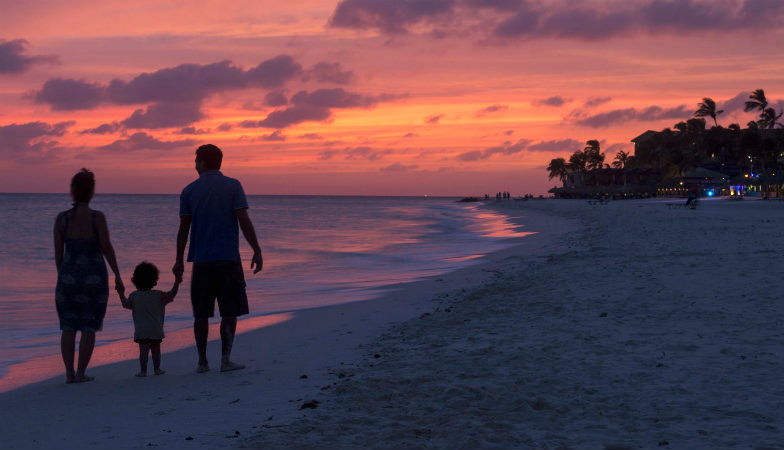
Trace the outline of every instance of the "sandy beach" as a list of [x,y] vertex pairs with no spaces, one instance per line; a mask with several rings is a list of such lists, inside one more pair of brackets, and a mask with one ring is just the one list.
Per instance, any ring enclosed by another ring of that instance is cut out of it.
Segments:
[[[4,448],[445,448],[780,448],[782,444],[783,353],[782,264],[784,201],[703,201],[697,210],[668,208],[666,200],[625,201],[593,206],[584,201],[535,200],[487,205],[509,214],[535,234],[467,269],[396,287],[375,300],[301,311],[274,325],[239,334],[233,356],[249,368],[233,373],[195,374],[195,349],[186,348],[163,355],[164,376],[136,379],[136,360],[91,368],[95,382],[67,386],[58,377],[0,394],[5,412],[1,427]],[[208,350],[214,364],[218,362],[219,344],[213,341]]]

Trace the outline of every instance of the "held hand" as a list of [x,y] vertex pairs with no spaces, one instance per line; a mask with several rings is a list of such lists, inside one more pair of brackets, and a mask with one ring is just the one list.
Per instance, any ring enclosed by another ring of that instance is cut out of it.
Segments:
[[176,280],[182,281],[182,279],[184,271],[184,265],[181,261],[177,261],[179,262],[176,262],[172,269],[172,271],[174,275]]
[[255,252],[252,258],[251,263],[251,269],[252,269],[254,274],[255,274],[261,271],[263,267],[263,260],[261,252]]
[[123,283],[120,277],[116,277],[115,280],[115,289],[118,293],[120,296],[124,296],[125,292],[125,288]]

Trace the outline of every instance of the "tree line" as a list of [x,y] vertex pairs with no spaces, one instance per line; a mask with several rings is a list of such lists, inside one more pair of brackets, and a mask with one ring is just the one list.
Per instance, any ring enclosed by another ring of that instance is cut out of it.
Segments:
[[[784,123],[779,122],[784,112],[777,112],[769,103],[763,89],[755,89],[743,106],[745,112],[758,112],[758,119],[749,121],[744,130],[735,122],[725,128],[718,124],[718,118],[724,111],[718,110],[715,101],[708,97],[702,99],[692,117],[654,134],[644,143],[639,143],[635,156],[623,151],[618,152],[611,164],[605,164],[605,155],[601,152],[599,140],[589,140],[583,149],[575,151],[569,158],[553,158],[547,167],[549,179],[558,178],[563,183],[571,173],[583,176],[592,170],[606,168],[626,169],[651,168],[660,170],[665,178],[675,178],[697,167],[707,166],[732,176],[745,171],[766,175],[774,173],[780,160],[784,146],[784,132],[769,132],[764,130],[784,129]],[[710,129],[705,128],[708,116],[715,123]]]

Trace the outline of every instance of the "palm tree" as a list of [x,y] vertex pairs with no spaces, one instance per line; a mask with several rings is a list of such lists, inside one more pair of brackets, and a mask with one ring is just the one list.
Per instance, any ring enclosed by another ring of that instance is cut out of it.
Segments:
[[630,160],[631,156],[626,152],[620,149],[616,155],[612,164],[613,167],[620,169],[625,168]]
[[760,115],[760,119],[757,122],[760,128],[766,128],[771,129],[775,127],[777,120],[781,118],[784,112],[777,114],[774,108],[765,108]]
[[740,125],[736,123],[733,123],[728,126],[728,129],[732,131],[733,132],[738,132],[741,130]]
[[767,108],[768,104],[765,94],[763,89],[756,89],[751,93],[749,97],[751,100],[745,102],[744,111],[748,112],[756,110],[763,111]]
[[714,121],[715,126],[718,126],[717,120],[717,116],[725,111],[719,110],[717,111],[715,102],[711,98],[705,97],[702,102],[698,104],[698,108],[693,115],[696,117],[703,117],[710,116]]
[[603,166],[605,155],[600,152],[600,144],[598,140],[588,140],[586,143],[587,146],[584,148],[583,153],[585,154],[586,166],[587,170],[597,169],[601,169]]
[[562,183],[566,181],[569,172],[567,164],[565,158],[553,158],[547,168],[549,172],[549,179],[559,178]]

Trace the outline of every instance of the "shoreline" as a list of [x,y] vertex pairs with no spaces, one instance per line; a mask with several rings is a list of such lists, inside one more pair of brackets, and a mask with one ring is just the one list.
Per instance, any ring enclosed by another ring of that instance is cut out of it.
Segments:
[[237,443],[240,448],[677,448],[779,448],[784,438],[781,383],[784,310],[781,304],[784,281],[781,276],[783,203],[704,201],[697,210],[668,208],[664,201],[629,200],[596,206],[583,201],[560,200],[549,203],[522,203],[497,206],[514,210],[535,209],[578,220],[581,228],[536,262],[502,265],[492,281],[459,292],[438,296],[434,312],[392,326],[371,342],[373,354],[351,369],[333,390],[320,394],[319,408],[302,412],[292,421],[267,428]]
[[[528,247],[533,253],[542,240],[543,234],[520,238],[520,243],[492,254],[477,264],[415,282],[389,286],[391,290],[375,299],[298,311],[281,323],[246,332],[240,320],[233,358],[248,365],[247,369],[233,373],[194,374],[195,352],[192,346],[164,354],[162,366],[168,373],[160,377],[133,378],[138,364],[135,359],[90,368],[90,373],[97,381],[81,385],[66,385],[51,379],[18,388],[0,395],[4,404],[17,413],[3,425],[7,446],[27,448],[139,448],[147,445],[202,448],[227,446],[261,427],[294,419],[298,415],[301,404],[323,390],[327,391],[341,379],[341,368],[356,366],[363,357],[363,345],[375,338],[380,330],[433,311],[432,298],[445,292],[469,288],[492,278],[498,261],[519,252],[519,247]],[[92,410],[101,414],[100,432],[89,437],[68,435],[66,431],[78,426],[68,412]],[[138,423],[125,424],[116,417],[147,416],[151,422],[140,428]],[[207,351],[214,367],[219,360],[219,343],[211,340]],[[36,422],[37,411],[45,410],[58,420],[44,424]],[[525,222],[526,230],[538,231],[536,221]],[[215,418],[215,411],[225,412],[225,420]],[[539,216],[539,225],[547,221]],[[100,407],[96,408],[95,399],[99,399]]]

